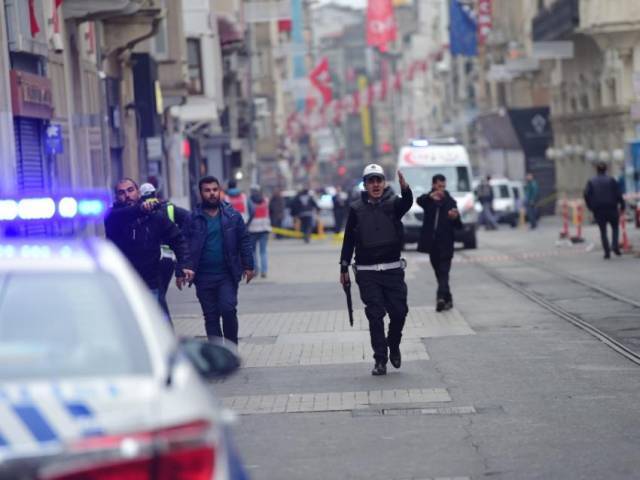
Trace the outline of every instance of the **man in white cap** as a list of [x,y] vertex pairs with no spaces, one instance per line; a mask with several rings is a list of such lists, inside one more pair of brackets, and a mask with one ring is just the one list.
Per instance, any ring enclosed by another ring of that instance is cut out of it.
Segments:
[[[350,264],[355,250],[355,275],[369,325],[375,364],[371,375],[386,375],[386,366],[388,359],[396,369],[401,366],[400,342],[403,328],[408,311],[407,298],[407,288],[404,278],[404,262],[401,258],[403,239],[403,227],[401,219],[413,204],[413,193],[399,170],[398,177],[401,190],[401,197],[396,196],[386,182],[383,168],[376,164],[370,164],[365,167],[363,174],[365,190],[361,195],[350,207],[346,224],[340,262],[340,282],[344,285],[350,283],[348,268]],[[389,317],[389,334],[385,337],[384,318],[387,313]]]

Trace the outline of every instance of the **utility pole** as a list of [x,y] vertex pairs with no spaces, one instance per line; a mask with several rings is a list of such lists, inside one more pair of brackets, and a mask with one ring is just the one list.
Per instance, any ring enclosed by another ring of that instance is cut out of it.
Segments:
[[4,0],[0,0],[0,194],[10,194],[15,192],[16,186],[16,161],[15,140],[13,124],[13,117],[11,103],[11,91],[9,75],[10,64],[6,26],[5,7]]

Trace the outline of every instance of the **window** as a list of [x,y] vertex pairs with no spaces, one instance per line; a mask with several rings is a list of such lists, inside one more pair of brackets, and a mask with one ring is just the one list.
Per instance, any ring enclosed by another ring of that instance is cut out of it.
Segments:
[[436,174],[442,174],[446,177],[447,189],[453,192],[470,192],[470,181],[469,168],[462,166],[446,166],[438,167],[434,166],[432,167],[418,167],[404,168],[402,171],[408,182],[414,189],[414,192],[420,192],[422,193],[430,191],[432,183],[432,177]]
[[65,273],[39,273],[15,273],[0,277],[0,380],[15,379],[48,378],[143,374],[149,374],[151,370],[149,355],[135,316],[117,280],[111,275],[93,272]]
[[168,51],[168,38],[167,15],[167,4],[166,0],[160,0],[160,6],[164,9],[165,14],[158,27],[158,32],[153,38],[151,44],[152,48],[152,52],[157,61],[167,60],[169,56]]
[[202,63],[200,39],[192,39],[187,39],[187,49],[188,71],[188,90],[190,94],[203,94],[203,86]]

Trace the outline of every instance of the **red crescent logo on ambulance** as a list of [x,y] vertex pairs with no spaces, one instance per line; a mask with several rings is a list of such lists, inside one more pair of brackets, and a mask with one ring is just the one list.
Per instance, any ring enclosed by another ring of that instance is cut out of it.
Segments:
[[413,160],[411,151],[410,150],[405,152],[404,157],[403,159],[406,164],[415,165],[415,161]]

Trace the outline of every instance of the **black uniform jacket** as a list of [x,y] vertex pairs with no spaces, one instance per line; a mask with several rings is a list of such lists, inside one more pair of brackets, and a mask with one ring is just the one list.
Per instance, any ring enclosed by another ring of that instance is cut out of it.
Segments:
[[106,237],[112,241],[122,252],[151,290],[159,287],[159,268],[162,244],[168,245],[176,255],[176,276],[183,276],[182,268],[192,268],[188,245],[178,226],[169,219],[165,213],[156,210],[149,213],[143,211],[139,203],[132,206],[123,206],[115,205],[109,212],[105,220]]
[[436,201],[430,197],[430,193],[421,195],[417,200],[418,205],[424,209],[424,214],[423,223],[418,244],[418,251],[426,253],[436,254],[443,259],[448,259],[453,257],[454,251],[454,230],[463,226],[459,215],[454,221],[448,217],[448,212],[453,209],[457,209],[457,203],[446,190],[442,200]]
[[[347,221],[344,233],[344,239],[341,254],[341,271],[346,272],[347,268],[350,263],[355,249],[355,259],[357,265],[373,265],[383,263],[390,263],[400,260],[402,247],[402,233],[401,228],[398,234],[398,241],[394,244],[383,247],[371,248],[364,248],[358,241],[358,218],[354,208],[354,204],[352,204],[349,209]],[[396,218],[401,227],[400,220],[413,204],[413,195],[410,188],[401,191],[401,197],[394,196],[391,189],[387,186],[380,202],[389,201],[393,201],[394,211]],[[367,192],[362,192],[362,202],[369,202]]]

